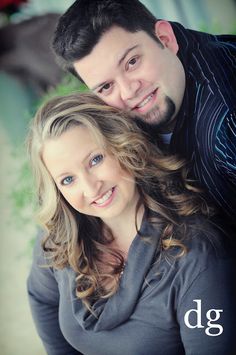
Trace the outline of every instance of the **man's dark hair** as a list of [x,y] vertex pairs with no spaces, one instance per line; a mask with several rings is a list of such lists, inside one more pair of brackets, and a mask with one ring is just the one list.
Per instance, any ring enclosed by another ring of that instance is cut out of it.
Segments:
[[155,34],[155,24],[157,20],[153,14],[138,0],[76,0],[73,4],[60,18],[55,32],[52,46],[62,66],[76,76],[78,76],[73,67],[74,62],[88,55],[99,41],[102,35],[113,26],[118,26],[132,33],[142,30],[148,34],[155,40],[159,42]]

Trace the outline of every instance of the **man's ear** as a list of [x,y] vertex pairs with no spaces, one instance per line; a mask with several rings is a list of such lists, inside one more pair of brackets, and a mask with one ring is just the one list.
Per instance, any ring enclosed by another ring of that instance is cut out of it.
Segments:
[[177,54],[179,47],[173,29],[171,25],[168,21],[162,20],[158,21],[157,21],[155,25],[155,31],[156,35],[160,41],[164,46],[168,48],[175,54]]

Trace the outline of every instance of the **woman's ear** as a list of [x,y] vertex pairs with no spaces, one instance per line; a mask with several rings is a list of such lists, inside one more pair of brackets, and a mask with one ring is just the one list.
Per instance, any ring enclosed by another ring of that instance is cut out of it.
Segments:
[[165,47],[169,48],[174,54],[177,54],[179,48],[176,37],[174,33],[173,29],[171,25],[168,21],[162,20],[158,21],[157,21],[155,25],[155,33],[157,37],[164,46]]

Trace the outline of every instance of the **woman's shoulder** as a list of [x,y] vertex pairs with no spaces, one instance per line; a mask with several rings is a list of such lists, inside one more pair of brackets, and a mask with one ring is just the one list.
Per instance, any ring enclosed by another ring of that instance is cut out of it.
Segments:
[[51,278],[55,279],[58,283],[70,280],[75,278],[75,274],[73,270],[68,266],[61,268],[56,268],[52,266],[52,258],[50,257],[50,253],[44,250],[43,243],[45,236],[45,232],[39,229],[36,238],[35,236],[34,244],[32,262],[32,270],[34,273],[34,277],[39,277],[39,274],[46,279]]
[[200,258],[209,257],[209,256],[220,259],[225,258],[235,258],[236,254],[236,236],[233,235],[233,231],[228,228],[217,218],[209,219],[201,215],[196,215],[189,218],[188,222],[186,223],[187,227],[187,232],[183,242],[187,250],[187,254]]

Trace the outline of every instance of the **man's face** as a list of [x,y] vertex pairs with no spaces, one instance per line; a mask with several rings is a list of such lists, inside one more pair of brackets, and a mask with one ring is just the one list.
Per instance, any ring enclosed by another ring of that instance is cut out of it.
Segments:
[[178,46],[170,24],[165,21],[159,21],[156,25],[156,32],[158,37],[161,41],[162,45],[158,43],[145,32],[141,31],[133,33],[127,31],[119,27],[115,26],[108,30],[101,38],[90,54],[74,63],[75,69],[88,87],[106,103],[111,106],[125,110],[149,124],[162,127],[164,132],[173,129],[173,120],[181,105],[185,88],[185,74],[182,64],[176,54],[178,50]]

